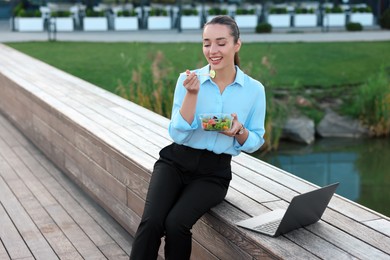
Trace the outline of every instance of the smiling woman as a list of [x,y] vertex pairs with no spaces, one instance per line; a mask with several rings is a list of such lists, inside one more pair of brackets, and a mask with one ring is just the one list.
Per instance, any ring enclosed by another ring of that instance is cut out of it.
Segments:
[[[231,170],[231,158],[243,152],[251,153],[259,149],[264,142],[265,94],[263,85],[247,75],[239,68],[238,55],[241,45],[239,30],[234,20],[228,16],[218,16],[205,24],[203,32],[203,54],[208,64],[202,68],[180,74],[175,87],[171,120],[168,130],[173,143],[160,150],[160,158],[155,164],[151,179],[142,219],[135,236],[130,259],[156,259],[162,238],[165,235],[165,259],[190,259],[192,244],[191,228],[201,216],[225,199],[232,175]],[[204,114],[213,114],[205,118]]]

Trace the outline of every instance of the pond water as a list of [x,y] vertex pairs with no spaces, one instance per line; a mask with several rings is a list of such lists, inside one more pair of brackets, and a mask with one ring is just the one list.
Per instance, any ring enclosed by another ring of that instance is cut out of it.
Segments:
[[252,154],[253,156],[320,186],[324,186],[331,183],[341,182],[336,192],[340,195],[383,214],[390,217],[390,139],[365,139],[325,138],[317,141],[311,145],[301,145],[294,143],[285,142],[281,143],[277,152],[270,153],[264,156],[259,153]]

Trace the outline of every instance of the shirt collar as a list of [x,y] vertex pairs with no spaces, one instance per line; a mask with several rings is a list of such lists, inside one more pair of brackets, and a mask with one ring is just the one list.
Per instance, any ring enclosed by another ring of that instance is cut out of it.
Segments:
[[[234,81],[232,84],[237,84],[241,86],[244,86],[244,74],[242,70],[237,66],[236,67],[236,71],[237,71],[235,80]],[[210,65],[203,66],[205,67],[199,69],[198,72],[200,74],[209,74],[210,66]],[[211,80],[210,76],[201,76],[200,79],[200,84],[202,84],[207,81],[211,81]]]

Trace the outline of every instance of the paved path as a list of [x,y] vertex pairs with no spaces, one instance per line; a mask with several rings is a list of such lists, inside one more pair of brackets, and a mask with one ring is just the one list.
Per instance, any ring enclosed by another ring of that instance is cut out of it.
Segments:
[[0,260],[15,259],[108,259],[118,260],[128,259],[128,255],[131,250],[132,237],[107,213],[66,176],[62,173],[28,140],[0,114]]
[[[273,33],[269,34],[257,34],[252,31],[242,30],[241,35],[243,42],[323,42],[346,41],[390,41],[390,30],[382,30],[376,26],[360,32],[347,32],[341,29],[333,29],[327,32],[321,32],[322,28],[318,27],[311,29],[290,29],[295,31],[289,31],[285,29],[275,29]],[[90,41],[113,42],[132,42],[136,41],[141,42],[201,42],[201,30],[187,30],[180,33],[176,30],[160,31],[141,30],[139,31],[133,31],[119,32],[115,31],[97,32],[86,32],[82,31],[68,32],[58,32],[56,36],[56,40],[61,41]],[[20,32],[10,31],[9,20],[0,20],[0,42],[40,41],[48,41],[48,32]]]

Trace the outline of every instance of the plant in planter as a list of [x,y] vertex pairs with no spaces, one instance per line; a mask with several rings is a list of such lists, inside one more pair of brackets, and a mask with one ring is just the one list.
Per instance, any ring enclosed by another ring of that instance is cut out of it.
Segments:
[[236,15],[254,15],[255,13],[255,9],[251,8],[253,9],[237,8],[236,13]]
[[239,28],[254,28],[256,27],[258,22],[258,18],[256,14],[255,9],[250,9],[238,8],[234,17],[234,18]]
[[200,18],[198,10],[191,8],[192,9],[186,8],[188,9],[183,9],[181,15],[181,28],[184,29],[199,29],[201,25],[201,18]]
[[283,7],[272,7],[269,11],[268,17],[267,19],[269,24],[270,24],[274,27],[290,27],[290,14],[288,14],[287,8]]
[[288,12],[287,13],[287,8],[283,7],[272,7],[269,12],[271,14],[287,14]]
[[21,31],[43,31],[44,29],[44,20],[42,16],[42,13],[38,10],[29,9],[25,9],[21,6],[18,6],[14,11],[15,18],[14,22],[14,26],[16,30]]
[[168,15],[168,13],[165,9],[157,8],[151,8],[148,18],[148,29],[171,29],[171,19]]
[[119,11],[118,10],[117,15],[114,19],[114,30],[136,30],[139,28],[138,23],[138,17],[136,12],[132,9],[133,10],[125,10]]
[[323,17],[323,25],[330,26],[345,26],[346,22],[346,15],[343,10],[340,6],[335,6],[331,8],[329,7],[325,8],[325,14]]
[[120,17],[133,17],[137,16],[137,12],[136,14],[135,10],[131,9],[133,10],[128,10],[118,11],[117,16]]
[[294,20],[294,26],[297,27],[315,27],[317,24],[317,14],[316,14],[314,9],[312,8],[299,7],[295,9]]
[[54,11],[56,12],[51,12],[51,17],[55,19],[51,19],[54,23],[57,31],[73,31],[74,29],[74,21],[70,11]]
[[85,13],[85,16],[83,20],[83,26],[85,31],[104,31],[108,30],[108,20],[106,16],[105,18],[105,12],[103,11],[96,11],[91,9],[87,9]]
[[226,15],[228,14],[228,10],[226,9],[222,9],[218,7],[214,7],[210,8],[207,12],[208,16],[207,14],[207,21],[209,21],[215,17],[215,16],[220,15]]
[[212,7],[214,8],[210,8],[208,11],[208,15],[216,16],[217,15],[227,15],[228,11],[226,9],[222,9],[218,7]]
[[182,12],[182,16],[198,16],[199,14],[198,10],[194,9],[183,9]]
[[374,24],[374,16],[370,7],[368,6],[363,6],[361,7],[353,7],[351,10],[350,18],[350,22],[360,23],[361,25],[366,26],[370,26]]

